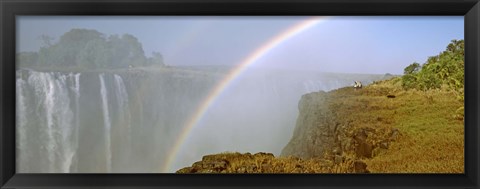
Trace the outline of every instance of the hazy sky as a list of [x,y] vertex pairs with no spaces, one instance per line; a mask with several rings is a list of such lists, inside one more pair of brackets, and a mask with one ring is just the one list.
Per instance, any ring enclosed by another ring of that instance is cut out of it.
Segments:
[[[429,56],[435,55],[444,50],[451,39],[464,39],[464,20],[462,16],[447,17],[443,16],[417,17],[329,17],[319,23],[278,45],[253,65],[258,66],[331,72],[364,73],[388,73],[401,74],[404,67],[414,62],[424,63]],[[165,16],[149,17],[116,17],[106,16],[98,17],[32,16],[22,16],[17,18],[17,51],[37,51],[42,46],[38,36],[45,34],[53,37],[57,40],[61,35],[74,28],[94,29],[105,34],[133,34],[142,44],[146,55],[150,56],[152,51],[161,52],[167,65],[233,65],[238,64],[246,57],[272,38],[294,25],[311,17],[218,17],[214,16],[206,17],[169,17]]]

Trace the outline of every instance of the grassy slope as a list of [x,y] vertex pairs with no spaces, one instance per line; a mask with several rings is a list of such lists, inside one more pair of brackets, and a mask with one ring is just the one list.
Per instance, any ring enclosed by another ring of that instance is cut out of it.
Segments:
[[379,106],[379,110],[373,110],[361,112],[367,116],[375,115],[390,119],[391,124],[383,124],[380,126],[392,126],[399,129],[401,136],[397,141],[393,143],[387,151],[372,158],[364,161],[368,164],[368,169],[373,172],[392,173],[463,173],[464,169],[464,127],[463,114],[459,114],[457,110],[464,105],[462,101],[458,100],[455,93],[444,90],[417,91],[413,90],[406,91],[402,90],[394,80],[371,85],[365,92],[371,91],[382,90],[391,91],[396,94],[396,98],[390,99],[386,98],[364,97],[369,99],[370,106]]
[[[304,160],[292,157],[280,157],[276,158],[271,155],[257,154],[224,153],[220,154],[205,156],[202,161],[196,163],[190,167],[182,169],[179,173],[203,172],[234,173],[346,173],[359,172],[356,165],[366,162],[368,171],[375,173],[464,173],[464,127],[463,114],[459,115],[459,108],[464,106],[455,93],[444,90],[417,91],[413,90],[402,90],[397,78],[385,81],[374,83],[359,90],[355,90],[351,87],[343,88],[329,92],[336,98],[329,102],[329,108],[336,113],[336,119],[340,122],[347,122],[352,126],[348,129],[350,133],[354,133],[360,129],[369,128],[376,130],[377,135],[368,137],[371,142],[376,145],[388,138],[388,132],[395,128],[400,134],[396,140],[388,144],[388,149],[378,148],[374,149],[372,158],[357,158],[354,151],[344,151],[345,160],[340,163],[335,164],[333,159],[326,154],[326,159],[317,158]],[[213,168],[220,161],[225,161],[224,167],[217,169]],[[394,95],[394,98],[388,98],[387,95]]]

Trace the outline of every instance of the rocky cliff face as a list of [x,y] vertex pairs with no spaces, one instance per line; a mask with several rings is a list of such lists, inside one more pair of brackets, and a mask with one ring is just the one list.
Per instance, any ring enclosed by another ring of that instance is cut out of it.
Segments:
[[395,141],[399,134],[398,129],[390,127],[391,122],[388,118],[378,117],[373,114],[364,114],[360,113],[379,111],[380,107],[374,106],[370,106],[372,100],[376,98],[388,98],[388,91],[369,88],[370,89],[355,89],[351,87],[347,87],[329,92],[316,92],[303,95],[299,103],[299,115],[293,135],[290,141],[282,151],[281,156],[293,156],[305,159],[320,157],[330,159],[337,163],[343,163],[347,155],[353,155],[355,159],[370,158],[381,151],[386,150],[391,142]]
[[326,149],[330,149],[335,143],[334,136],[335,136],[338,125],[334,118],[334,114],[329,110],[328,106],[331,96],[330,94],[322,91],[318,92],[315,92],[303,95],[299,103],[298,108],[300,113],[297,119],[296,126],[291,140],[283,150],[281,156],[294,156],[304,158],[309,158],[322,156]]
[[399,130],[392,127],[393,121],[391,117],[383,117],[377,112],[396,112],[389,104],[384,102],[396,97],[388,93],[392,91],[385,88],[371,88],[355,89],[351,86],[327,92],[314,92],[303,95],[298,104],[299,113],[292,138],[283,150],[280,157],[268,156],[267,160],[258,154],[227,154],[207,155],[202,160],[180,170],[176,173],[365,173],[369,172],[365,159],[371,158],[387,150],[392,142],[400,136]]

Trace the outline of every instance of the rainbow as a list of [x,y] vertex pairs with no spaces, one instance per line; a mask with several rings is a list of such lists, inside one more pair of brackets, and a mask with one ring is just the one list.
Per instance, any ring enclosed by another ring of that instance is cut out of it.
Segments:
[[193,128],[199,123],[201,119],[215,100],[228,86],[228,85],[244,71],[245,71],[248,66],[253,64],[259,59],[277,46],[284,42],[290,38],[310,28],[318,23],[326,17],[313,17],[308,19],[294,25],[271,39],[244,59],[244,60],[228,73],[223,80],[219,82],[204,100],[188,121],[186,125],[182,130],[179,137],[178,137],[170,151],[164,164],[162,172],[168,172],[177,154],[180,150],[184,142]]

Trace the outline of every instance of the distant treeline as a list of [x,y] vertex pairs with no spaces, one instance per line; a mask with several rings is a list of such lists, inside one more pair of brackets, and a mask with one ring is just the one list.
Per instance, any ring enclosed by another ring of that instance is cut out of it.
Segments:
[[404,69],[404,74],[402,77],[402,86],[407,89],[411,89],[413,88],[421,90],[444,88],[454,90],[461,93],[463,98],[464,82],[464,40],[452,40],[445,50],[438,55],[434,56],[428,58],[427,62],[421,65],[415,62],[411,64]]
[[157,52],[153,52],[151,57],[146,57],[143,50],[142,45],[135,37],[129,34],[125,34],[121,36],[115,35],[108,36],[95,30],[81,29],[73,29],[61,36],[56,43],[52,43],[53,38],[43,35],[41,37],[43,45],[38,52],[23,52],[17,53],[17,65],[21,67],[42,68],[92,69],[102,69],[123,68],[143,66],[164,66],[162,55]]

